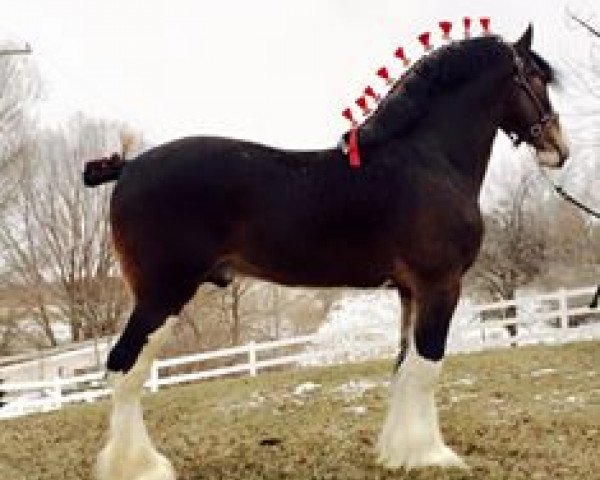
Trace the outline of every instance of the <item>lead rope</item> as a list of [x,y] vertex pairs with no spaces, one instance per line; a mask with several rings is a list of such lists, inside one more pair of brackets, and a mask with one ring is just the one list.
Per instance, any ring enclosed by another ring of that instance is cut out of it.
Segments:
[[542,175],[551,186],[556,193],[564,200],[572,204],[595,218],[600,219],[600,213],[597,211],[586,205],[574,197],[569,193],[561,186],[556,184],[547,174],[544,170],[540,168],[540,171]]
[[[572,204],[593,217],[600,219],[600,213],[594,210],[575,198],[565,190],[562,186],[555,184],[552,180],[542,168],[540,168],[541,174],[552,187],[555,192],[564,200]],[[594,309],[598,308],[598,303],[600,296],[600,285],[599,283],[589,306],[590,309]]]

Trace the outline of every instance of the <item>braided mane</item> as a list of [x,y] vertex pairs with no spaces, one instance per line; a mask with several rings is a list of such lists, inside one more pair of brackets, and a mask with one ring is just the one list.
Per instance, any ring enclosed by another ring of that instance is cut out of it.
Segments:
[[413,126],[415,122],[425,115],[436,97],[473,79],[489,68],[512,59],[508,46],[499,36],[485,36],[451,43],[435,50],[423,57],[404,73],[389,92],[381,101],[377,108],[359,129],[364,131],[384,129],[394,134],[400,133]]

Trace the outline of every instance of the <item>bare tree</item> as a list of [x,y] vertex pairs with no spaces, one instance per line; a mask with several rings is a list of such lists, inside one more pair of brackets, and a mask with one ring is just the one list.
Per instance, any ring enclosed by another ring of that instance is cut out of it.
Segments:
[[21,152],[27,136],[35,126],[35,119],[32,113],[32,107],[39,98],[41,93],[41,81],[39,72],[33,60],[26,53],[30,52],[30,49],[11,43],[0,45],[0,208],[7,200],[13,191],[12,187],[15,183],[15,176],[18,172],[19,160],[23,158]]
[[589,19],[573,13],[567,8],[565,14],[568,25],[571,29],[573,36],[577,35],[578,47],[576,55],[570,53],[561,59],[568,74],[561,79],[563,86],[563,94],[566,99],[563,115],[572,127],[569,132],[572,153],[571,158],[565,167],[566,172],[562,176],[568,190],[576,199],[594,210],[600,210],[600,178],[597,167],[600,144],[600,40],[597,15]]
[[342,295],[340,290],[330,290],[290,288],[247,278],[236,278],[229,287],[225,289],[207,285],[202,286],[180,316],[180,321],[175,333],[177,338],[176,343],[172,345],[170,353],[184,352],[218,348],[231,345],[242,344],[251,340],[264,341],[313,332],[322,324],[333,302]]
[[540,274],[545,265],[546,255],[546,219],[537,208],[532,193],[533,186],[536,182],[532,176],[525,176],[507,197],[486,219],[486,232],[480,255],[469,275],[471,283],[476,283],[481,290],[487,292],[489,296],[495,299],[512,299],[517,288],[527,283]]
[[[573,13],[567,6],[565,14],[569,25],[574,33],[580,33],[581,40],[588,41],[587,45],[579,50],[584,53],[578,61],[570,57],[564,60],[569,72],[568,89],[569,103],[574,111],[569,112],[576,127],[572,135],[573,154],[569,166],[569,183],[574,184],[577,199],[593,210],[600,211],[600,171],[597,166],[600,150],[600,12]],[[559,247],[567,247],[556,253],[557,256],[568,257],[570,261],[579,263],[583,266],[596,265],[600,271],[600,222],[589,214],[578,212],[572,208],[562,213],[562,223],[571,228],[570,241],[566,241],[565,236],[566,228],[558,228],[553,231],[553,243]]]
[[[576,266],[578,270],[592,263],[597,263],[600,256],[598,222],[554,194],[544,179],[534,170],[516,175],[503,175],[519,181],[511,186],[509,180],[497,182],[505,197],[486,219],[486,235],[480,256],[468,278],[472,286],[493,298],[513,298],[516,289],[544,277],[553,278],[553,271],[565,271]],[[566,99],[563,113],[571,127],[572,157],[559,174],[560,182],[571,195],[591,207],[600,208],[600,179],[597,160],[600,143],[600,125],[598,121],[600,110],[600,45],[598,41],[598,28],[588,21],[578,18],[572,26],[574,31],[589,36],[589,45],[584,55],[568,55],[561,60],[570,74],[561,79],[562,93]],[[567,10],[567,17],[573,15]]]
[[98,157],[120,148],[120,124],[90,120],[78,114],[63,132],[41,132],[32,143],[27,171],[19,185],[17,203],[0,227],[0,243],[3,247],[5,261],[15,283],[24,287],[35,300],[32,310],[33,317],[43,330],[50,345],[57,343],[52,327],[54,321],[68,322],[72,342],[115,332],[128,304],[128,297],[120,276],[113,252],[107,219],[109,189],[85,190],[80,182],[83,159]]

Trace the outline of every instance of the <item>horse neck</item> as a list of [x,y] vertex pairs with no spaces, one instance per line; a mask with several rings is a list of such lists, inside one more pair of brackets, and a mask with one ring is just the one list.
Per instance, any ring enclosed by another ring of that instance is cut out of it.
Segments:
[[499,127],[503,103],[508,86],[506,73],[496,71],[485,74],[454,92],[449,93],[438,100],[438,104],[432,109],[419,133],[425,145],[432,145],[447,158],[461,176],[474,195],[478,197],[489,162],[493,143]]

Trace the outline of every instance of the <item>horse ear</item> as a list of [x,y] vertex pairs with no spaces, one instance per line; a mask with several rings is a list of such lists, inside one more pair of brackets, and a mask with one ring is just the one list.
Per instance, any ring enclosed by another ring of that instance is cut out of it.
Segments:
[[533,27],[532,23],[529,23],[528,27],[521,37],[515,44],[515,48],[525,51],[530,51],[531,49],[533,38]]

